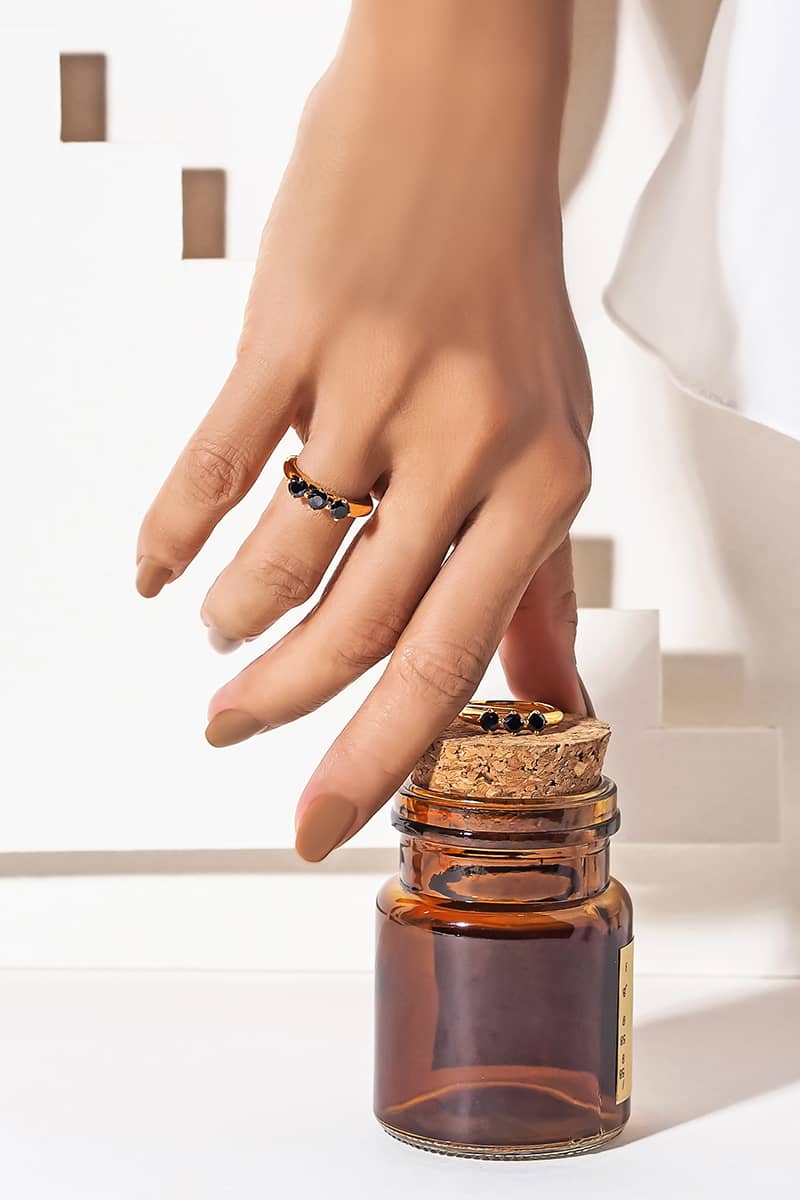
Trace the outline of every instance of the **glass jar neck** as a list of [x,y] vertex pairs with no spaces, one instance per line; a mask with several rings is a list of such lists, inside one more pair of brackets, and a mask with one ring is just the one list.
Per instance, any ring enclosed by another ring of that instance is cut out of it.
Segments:
[[472,797],[439,794],[410,784],[401,790],[394,805],[393,824],[401,832],[400,881],[410,890],[461,904],[515,904],[550,905],[587,899],[603,891],[609,882],[609,839],[619,826],[615,784],[605,778],[597,788],[580,795],[528,799]]
[[565,903],[589,898],[603,891],[609,883],[609,838],[595,839],[590,843],[527,850],[483,849],[445,844],[425,836],[406,835],[401,838],[400,859],[400,879],[409,890],[464,904],[542,904]]

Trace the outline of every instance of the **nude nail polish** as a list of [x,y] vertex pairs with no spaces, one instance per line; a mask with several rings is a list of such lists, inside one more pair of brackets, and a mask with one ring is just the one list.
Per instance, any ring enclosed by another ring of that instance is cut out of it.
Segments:
[[305,861],[316,862],[320,861],[338,845],[342,842],[354,826],[357,816],[357,810],[351,802],[340,796],[322,794],[314,799],[301,817],[296,835],[296,851]]
[[156,597],[173,576],[174,572],[171,568],[162,565],[149,558],[143,557],[139,562],[137,569],[136,586],[138,593],[145,598],[152,598]]
[[212,648],[219,653],[224,654],[232,653],[242,645],[242,639],[233,639],[227,637],[214,627],[209,627],[208,632],[208,641]]
[[229,709],[219,712],[209,723],[204,734],[209,744],[217,748],[222,748],[243,742],[252,736],[269,728],[263,719],[257,718],[246,712],[235,709]]

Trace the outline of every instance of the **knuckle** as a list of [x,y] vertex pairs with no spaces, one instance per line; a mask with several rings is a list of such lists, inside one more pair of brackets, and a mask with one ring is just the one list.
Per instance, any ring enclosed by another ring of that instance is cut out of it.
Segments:
[[468,426],[474,436],[477,446],[488,452],[508,447],[509,441],[517,436],[525,426],[528,407],[521,403],[515,389],[505,380],[499,377],[482,381],[480,386],[468,392],[465,397],[468,413]]
[[256,384],[284,373],[284,356],[278,353],[274,345],[265,343],[259,332],[253,328],[255,319],[248,313],[236,347],[236,358],[233,374],[245,384]]
[[591,462],[587,446],[575,440],[571,452],[566,456],[563,485],[565,498],[569,507],[573,507],[577,510],[583,503],[589,494],[592,479]]
[[387,613],[360,619],[359,626],[346,629],[334,649],[336,659],[348,669],[361,673],[376,665],[392,652],[406,624],[397,613]]
[[577,630],[578,616],[577,596],[574,589],[570,589],[555,596],[553,602],[553,617],[556,622],[572,626]]
[[558,438],[551,459],[552,466],[550,474],[551,482],[549,489],[549,507],[553,515],[558,518],[563,518],[570,523],[588,496],[591,485],[591,463],[588,447],[584,441],[570,432]]
[[257,587],[261,600],[269,600],[271,607],[279,612],[283,612],[307,602],[313,594],[318,584],[318,573],[311,565],[301,559],[288,554],[273,551],[270,556],[249,572]]
[[578,508],[585,500],[589,492],[591,484],[591,471],[588,456],[575,456],[574,460],[566,463],[561,475],[559,494],[563,504],[568,508]]
[[594,420],[594,403],[590,384],[585,390],[573,398],[573,419],[578,431],[584,439],[588,438]]
[[499,389],[493,393],[485,389],[470,401],[469,421],[477,441],[484,446],[493,447],[506,438],[513,425],[513,409],[507,391]]
[[472,648],[462,643],[440,641],[428,644],[418,643],[405,646],[396,658],[395,668],[400,679],[414,691],[450,702],[459,701],[472,695],[480,683],[486,667],[486,656],[483,648]]
[[249,465],[243,452],[231,443],[203,438],[196,438],[187,448],[184,459],[186,481],[193,499],[201,503],[216,507],[234,502],[246,492],[250,481]]

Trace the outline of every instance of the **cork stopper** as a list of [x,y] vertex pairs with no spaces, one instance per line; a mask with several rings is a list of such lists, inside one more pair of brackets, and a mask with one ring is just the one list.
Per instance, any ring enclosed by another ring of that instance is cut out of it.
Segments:
[[525,731],[516,735],[484,732],[479,726],[456,718],[425,752],[411,773],[411,782],[420,787],[459,796],[530,799],[578,794],[596,788],[601,778],[604,759],[610,735],[610,727],[598,719],[567,714],[563,721],[539,733]]

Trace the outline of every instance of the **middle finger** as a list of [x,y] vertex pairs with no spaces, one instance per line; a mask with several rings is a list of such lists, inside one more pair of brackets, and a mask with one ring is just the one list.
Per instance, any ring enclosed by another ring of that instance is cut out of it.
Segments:
[[427,490],[425,524],[420,523],[419,487],[398,479],[392,481],[377,513],[355,541],[313,613],[215,695],[210,706],[211,721],[205,735],[216,746],[233,744],[257,731],[286,723],[320,706],[392,651],[473,506],[475,497],[463,493],[457,500],[452,490]]

